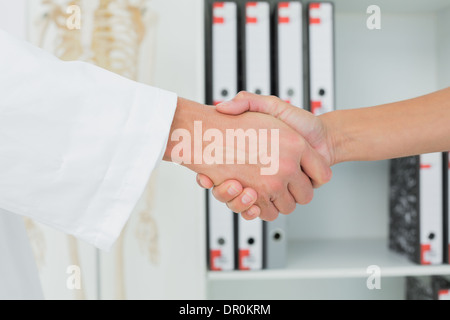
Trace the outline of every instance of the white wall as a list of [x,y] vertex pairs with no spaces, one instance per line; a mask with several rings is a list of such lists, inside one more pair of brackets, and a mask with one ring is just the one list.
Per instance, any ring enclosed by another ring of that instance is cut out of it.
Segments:
[[26,39],[27,35],[27,9],[27,0],[0,0],[0,28],[22,39]]
[[438,88],[445,88],[450,86],[450,3],[449,6],[446,10],[442,10],[438,13],[437,18],[437,28],[438,50],[438,62],[439,66],[438,73]]

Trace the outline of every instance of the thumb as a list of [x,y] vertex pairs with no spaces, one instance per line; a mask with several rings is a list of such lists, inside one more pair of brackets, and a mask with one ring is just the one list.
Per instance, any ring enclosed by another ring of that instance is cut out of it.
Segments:
[[232,100],[221,103],[216,106],[217,111],[225,114],[236,115],[249,111],[263,113],[271,115],[282,120],[281,118],[285,117],[285,113],[291,113],[289,111],[295,107],[274,96],[264,96],[244,91],[240,91]]
[[311,133],[317,131],[317,120],[315,115],[301,108],[292,105],[274,96],[264,96],[242,91],[231,100],[220,104],[216,107],[219,112],[232,115],[237,115],[247,111],[269,114],[285,123],[309,140]]
[[241,93],[236,96],[236,97],[229,101],[226,101],[216,105],[216,110],[224,114],[233,115],[238,115],[250,110],[250,104],[249,104],[247,99],[240,99],[238,98]]

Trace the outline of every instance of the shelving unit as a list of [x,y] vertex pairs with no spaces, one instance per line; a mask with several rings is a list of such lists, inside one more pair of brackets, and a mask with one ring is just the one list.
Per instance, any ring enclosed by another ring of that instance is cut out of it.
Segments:
[[288,263],[286,269],[243,272],[238,271],[228,272],[208,272],[208,280],[213,281],[244,280],[311,279],[348,278],[368,278],[367,268],[372,265],[377,265],[380,269],[382,277],[417,276],[437,274],[450,274],[450,267],[446,265],[422,266],[410,262],[405,258],[389,250],[385,239],[370,239],[357,241],[346,239],[345,240],[291,241],[289,247]]
[[[285,269],[255,271],[207,272],[207,298],[218,299],[404,299],[404,277],[411,276],[441,274],[450,275],[450,265],[425,266],[417,265],[388,249],[388,226],[389,160],[376,162],[339,164],[333,168],[334,179],[327,185],[318,190],[312,203],[306,206],[298,206],[297,210],[288,217],[288,264]],[[366,27],[367,7],[375,3],[364,0],[335,0],[335,33],[336,97],[338,109],[359,108],[411,98],[432,92],[450,85],[450,76],[443,71],[450,69],[450,33],[444,28],[450,20],[450,2],[443,0],[428,1],[384,0],[376,3],[381,9],[381,30],[370,30]],[[365,282],[369,276],[367,268],[372,265],[380,266],[382,290],[369,290]]]

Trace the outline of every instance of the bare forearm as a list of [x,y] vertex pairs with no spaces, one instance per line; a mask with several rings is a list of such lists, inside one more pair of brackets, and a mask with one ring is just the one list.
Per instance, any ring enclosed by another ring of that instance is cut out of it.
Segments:
[[347,110],[341,110],[322,115],[321,117],[327,129],[330,142],[334,147],[335,153],[334,163],[363,160],[368,161],[386,159],[433,152],[441,152],[450,150],[450,87],[437,92],[417,98],[389,104],[366,108]]

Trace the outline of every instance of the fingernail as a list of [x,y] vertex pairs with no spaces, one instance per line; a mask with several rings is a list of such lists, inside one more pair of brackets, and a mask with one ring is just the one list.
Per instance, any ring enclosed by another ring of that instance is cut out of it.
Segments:
[[251,208],[247,211],[248,215],[253,217],[257,215],[258,213],[256,209],[252,207],[253,208]]
[[228,189],[227,192],[230,194],[228,195],[235,196],[239,193],[239,189],[238,191],[232,184]]
[[242,201],[243,204],[247,204],[250,203],[253,199],[252,197],[247,194],[243,194],[245,195],[243,196],[241,201]]

